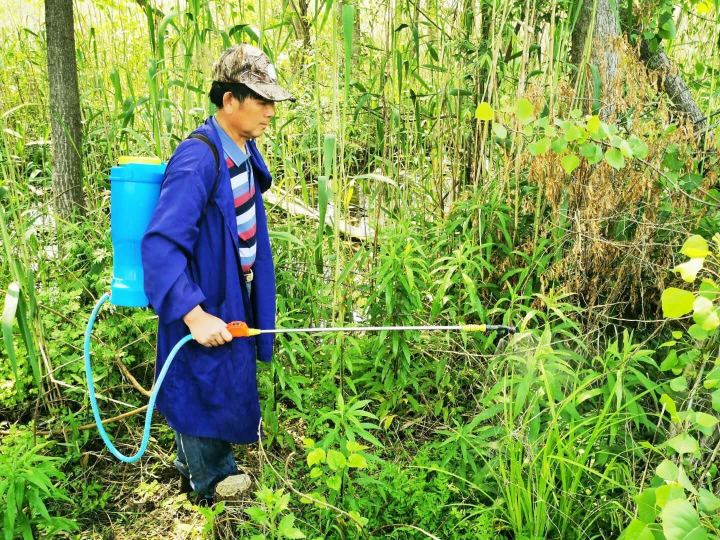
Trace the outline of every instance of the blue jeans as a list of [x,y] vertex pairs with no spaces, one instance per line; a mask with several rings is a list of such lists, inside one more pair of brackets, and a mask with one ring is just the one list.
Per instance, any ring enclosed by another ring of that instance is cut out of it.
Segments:
[[209,498],[213,497],[215,486],[225,478],[239,473],[232,451],[231,443],[223,440],[199,437],[181,434],[176,432],[177,454],[175,465],[181,474],[188,478],[194,491],[199,495]]

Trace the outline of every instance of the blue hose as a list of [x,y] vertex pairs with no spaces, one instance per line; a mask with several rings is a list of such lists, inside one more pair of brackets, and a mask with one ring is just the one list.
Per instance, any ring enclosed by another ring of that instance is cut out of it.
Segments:
[[120,453],[111,442],[103,426],[98,409],[91,368],[90,351],[91,332],[98,313],[102,305],[109,299],[110,295],[106,293],[101,298],[96,305],[88,322],[85,334],[84,349],[85,368],[89,395],[94,418],[101,437],[112,454],[118,459],[126,463],[131,463],[140,459],[145,452],[149,441],[152,416],[157,395],[167,372],[174,358],[179,350],[184,344],[193,339],[192,335],[185,336],[176,344],[170,353],[157,379],[149,400],[146,416],[142,442],[139,450],[134,456],[128,457]]

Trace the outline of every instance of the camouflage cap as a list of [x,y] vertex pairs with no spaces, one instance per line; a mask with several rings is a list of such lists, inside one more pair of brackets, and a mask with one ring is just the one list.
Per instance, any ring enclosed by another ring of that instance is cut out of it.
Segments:
[[222,83],[242,83],[261,96],[273,102],[279,102],[288,100],[293,101],[297,99],[279,85],[275,69],[270,59],[263,51],[256,47],[248,44],[239,44],[226,49],[213,67],[213,80]]

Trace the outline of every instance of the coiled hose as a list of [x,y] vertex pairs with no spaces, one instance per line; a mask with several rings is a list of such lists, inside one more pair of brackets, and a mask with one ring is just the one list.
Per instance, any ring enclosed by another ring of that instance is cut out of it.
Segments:
[[101,420],[96,398],[92,373],[90,355],[91,349],[90,345],[92,329],[99,311],[103,304],[111,297],[107,293],[100,298],[91,315],[86,328],[84,343],[84,355],[86,376],[90,401],[96,425],[102,439],[112,454],[119,460],[126,463],[131,463],[140,459],[147,449],[150,435],[152,416],[157,396],[167,372],[180,348],[194,338],[190,334],[184,337],[174,346],[157,378],[149,400],[141,446],[137,453],[132,456],[126,456],[120,453],[111,442]]

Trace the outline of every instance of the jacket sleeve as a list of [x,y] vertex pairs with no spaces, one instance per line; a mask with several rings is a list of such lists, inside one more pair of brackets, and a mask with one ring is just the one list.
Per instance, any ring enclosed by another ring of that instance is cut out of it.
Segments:
[[195,307],[205,300],[205,296],[191,277],[188,265],[198,236],[198,222],[207,203],[208,192],[215,175],[215,160],[210,149],[202,142],[193,139],[182,142],[167,165],[158,203],[142,241],[141,247],[145,292],[161,323],[166,324],[179,320]]

